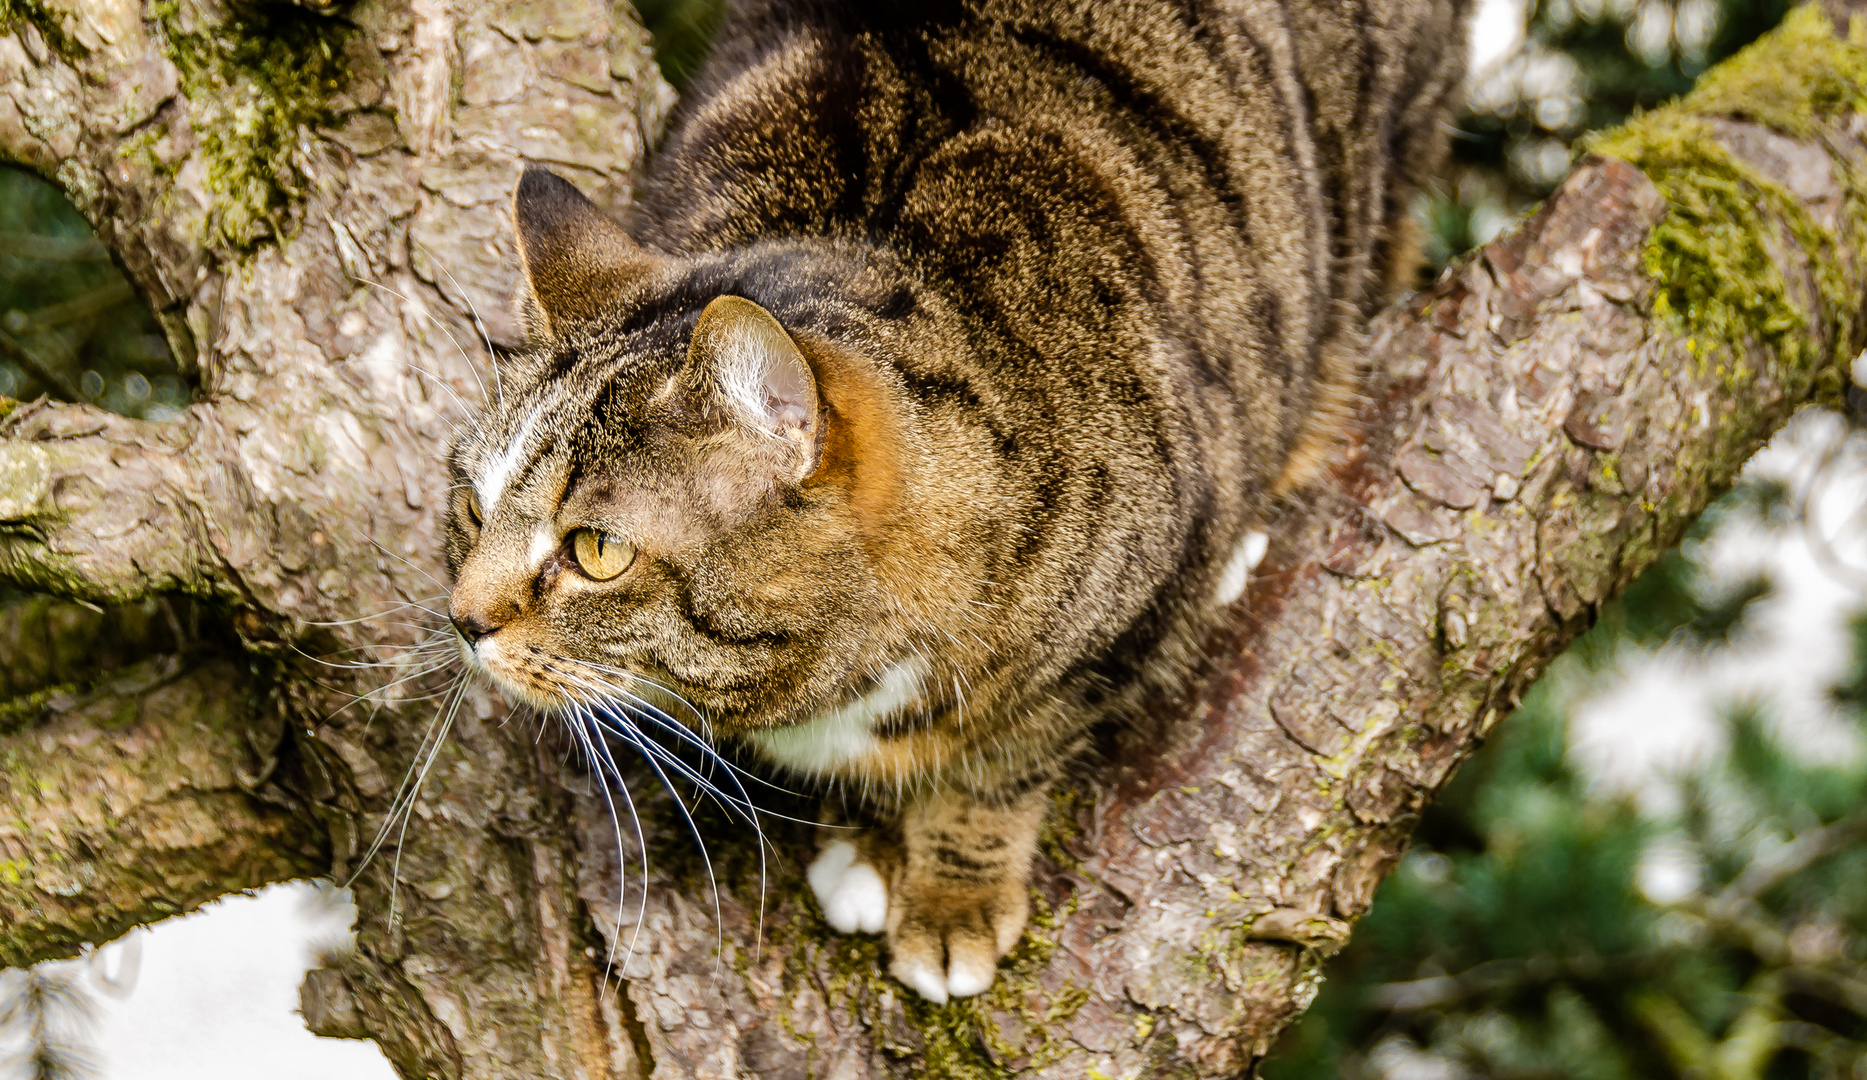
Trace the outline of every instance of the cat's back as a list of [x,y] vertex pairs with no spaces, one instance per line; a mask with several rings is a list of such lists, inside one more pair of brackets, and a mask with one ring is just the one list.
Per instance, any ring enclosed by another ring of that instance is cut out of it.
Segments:
[[[670,248],[724,247],[769,235],[896,232],[903,201],[941,150],[983,127],[1009,126],[1053,168],[1016,178],[1029,202],[1051,194],[1097,203],[1096,183],[1159,192],[1172,202],[1206,195],[1225,202],[1236,229],[1302,230],[1255,237],[1257,247],[1321,246],[1324,260],[1358,246],[1374,223],[1360,203],[1379,204],[1388,177],[1416,173],[1408,159],[1443,142],[1419,124],[1437,118],[1460,67],[1457,28],[1465,0],[893,0],[745,0],[736,5],[700,81],[688,92],[647,178],[638,228]],[[970,191],[944,192],[953,205],[1003,198],[994,163],[973,159]]]
[[957,374],[1033,402],[1032,415],[1070,421],[1069,410],[1114,419],[1103,454],[1121,453],[1120,440],[1175,443],[1179,460],[1229,461],[1221,486],[1263,493],[1316,456],[1348,391],[1359,318],[1410,257],[1399,234],[1411,188],[1437,163],[1446,101],[1457,78],[1461,0],[747,0],[735,9],[700,81],[686,97],[640,189],[632,230],[647,243],[675,253],[722,252],[769,240],[826,237],[885,248],[966,318],[978,371]]
[[[1236,228],[1280,227],[1315,214],[1321,179],[1307,172],[1314,160],[1286,11],[1274,4],[1266,26],[1254,28],[1241,10],[1148,0],[1109,2],[1014,0],[856,3],[752,0],[737,6],[702,78],[686,99],[646,182],[639,228],[670,248],[722,248],[779,235],[851,234],[923,241],[924,252],[971,232],[963,218],[1089,217],[1093,207],[1112,210],[1131,228],[1164,227],[1176,203],[1224,201]],[[1320,237],[1264,236],[1264,247],[1310,246]],[[914,205],[918,197],[953,213],[932,221]],[[941,235],[915,237],[931,225]]]
[[1457,73],[1459,0],[880,0],[748,0],[735,8],[701,80],[687,96],[644,181],[634,228],[646,241],[672,251],[718,250],[773,237],[836,236],[889,243],[989,319],[1015,318],[1034,288],[1054,291],[1048,307],[1113,309],[1139,302],[1185,322],[1194,347],[1219,364],[1243,350],[1281,369],[1311,353],[1334,332],[1339,300],[1366,311],[1400,254],[1394,236],[1409,190],[1437,160],[1437,123]]

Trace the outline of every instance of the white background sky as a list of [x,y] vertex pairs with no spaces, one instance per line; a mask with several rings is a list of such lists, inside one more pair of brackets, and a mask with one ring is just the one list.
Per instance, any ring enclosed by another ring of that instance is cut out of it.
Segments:
[[[319,946],[345,937],[356,912],[352,906],[321,903],[318,890],[308,883],[296,882],[222,899],[191,915],[165,920],[103,947],[94,960],[74,960],[55,966],[80,973],[83,986],[96,990],[97,1014],[84,1042],[96,1052],[99,1077],[111,1080],[394,1080],[395,1074],[374,1042],[318,1038],[307,1032],[297,1011],[298,987]],[[128,983],[121,998],[94,974],[100,966],[106,976]],[[133,980],[124,978],[126,959],[134,967]]]

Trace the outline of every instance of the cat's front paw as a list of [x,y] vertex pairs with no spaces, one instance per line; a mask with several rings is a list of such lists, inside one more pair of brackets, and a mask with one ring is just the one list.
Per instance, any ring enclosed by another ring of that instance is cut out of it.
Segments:
[[856,845],[846,840],[836,840],[825,845],[807,871],[807,878],[831,927],[841,933],[881,933],[885,927],[888,907],[888,888],[880,873],[864,858]]
[[986,884],[961,884],[933,879],[910,877],[897,884],[888,906],[887,931],[891,974],[930,1001],[939,1003],[984,992],[994,981],[997,961],[1018,942],[1029,916],[1029,897],[1021,880],[1010,880]]

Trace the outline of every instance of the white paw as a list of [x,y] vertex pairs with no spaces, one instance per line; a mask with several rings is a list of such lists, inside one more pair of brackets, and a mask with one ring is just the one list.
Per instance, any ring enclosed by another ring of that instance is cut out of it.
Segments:
[[872,866],[857,861],[858,853],[854,845],[846,841],[834,841],[824,847],[807,871],[807,878],[832,928],[841,933],[879,933],[884,929],[887,912],[887,886]]
[[1267,533],[1252,529],[1243,535],[1223,570],[1215,586],[1213,600],[1220,606],[1229,605],[1243,594],[1249,582],[1250,574],[1262,560],[1267,552],[1269,538]]
[[977,959],[952,958],[946,978],[946,992],[952,997],[967,997],[979,994],[991,985],[995,977],[996,965],[984,963]]
[[890,971],[895,978],[912,988],[925,999],[935,1004],[945,1004],[949,999],[973,996],[982,993],[992,985],[996,974],[995,965],[981,961],[952,960],[944,973],[937,965],[923,959],[905,958],[892,963]]
[[1259,530],[1251,530],[1246,533],[1240,542],[1240,551],[1247,570],[1254,570],[1261,562],[1268,550],[1269,537],[1267,533]]
[[912,988],[925,999],[935,1004],[944,1004],[949,1000],[948,978],[936,965],[919,960],[897,960],[891,966],[890,971],[895,978]]

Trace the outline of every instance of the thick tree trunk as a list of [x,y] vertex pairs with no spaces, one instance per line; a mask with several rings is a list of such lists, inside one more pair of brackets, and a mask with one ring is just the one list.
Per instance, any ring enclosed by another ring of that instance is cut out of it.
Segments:
[[[1741,462],[1803,402],[1834,398],[1859,340],[1867,248],[1867,57],[1812,11],[1713,77],[1692,99],[1608,138],[1530,223],[1376,321],[1358,433],[1329,479],[1286,510],[1235,624],[1211,637],[1209,678],[1188,701],[1159,701],[1146,728],[1115,732],[1058,802],[1038,877],[1040,917],[989,994],[936,1009],[885,979],[875,941],[827,935],[799,878],[809,831],[776,827],[763,890],[756,843],[704,814],[718,899],[674,802],[635,784],[647,850],[534,725],[471,686],[431,699],[446,652],[435,514],[447,488],[439,450],[490,372],[479,332],[511,345],[520,333],[504,302],[515,272],[502,202],[522,158],[548,161],[614,207],[670,99],[629,9],[596,1],[368,0],[352,5],[0,3],[0,153],[57,180],[87,214],[153,305],[203,393],[179,423],[138,423],[81,406],[25,405],[0,430],[0,581],[99,603],[185,592],[227,615],[235,641],[148,659],[85,694],[52,695],[0,726],[0,963],[51,958],[237,889],[309,873],[358,874],[359,950],[306,982],[305,1013],[316,1031],[376,1038],[408,1077],[1079,1076],[1238,1075],[1315,992],[1321,966],[1400,853],[1416,811],[1560,647],[1731,482]],[[406,829],[364,861],[415,765],[423,777]]]

